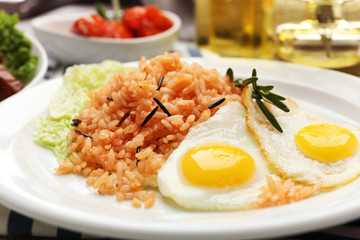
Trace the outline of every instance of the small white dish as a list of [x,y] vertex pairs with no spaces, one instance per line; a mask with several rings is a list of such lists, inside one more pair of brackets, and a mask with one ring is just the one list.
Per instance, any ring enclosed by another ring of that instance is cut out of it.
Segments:
[[[155,205],[149,209],[134,209],[129,202],[117,202],[114,196],[99,196],[93,188],[86,185],[86,179],[78,175],[54,176],[54,169],[58,164],[53,153],[35,144],[32,138],[34,118],[38,115],[47,111],[50,97],[62,85],[62,78],[57,78],[18,94],[5,104],[0,105],[0,111],[5,117],[0,118],[0,130],[0,203],[21,213],[46,223],[90,234],[119,238],[156,239],[245,239],[277,237],[317,230],[343,223],[360,217],[360,179],[333,191],[323,193],[293,204],[277,207],[244,211],[222,212],[208,212],[188,211],[180,208],[157,193]],[[183,59],[188,62],[197,62],[207,68],[216,68],[223,76],[229,66],[233,69],[236,77],[246,77],[250,75],[253,68],[256,68],[262,84],[272,84],[280,95],[292,97],[302,108],[311,110],[330,120],[345,122],[359,127],[360,121],[360,108],[358,104],[360,83],[359,78],[338,72],[282,62],[247,59],[230,59],[222,61],[215,61],[204,59]]]
[[67,64],[86,63],[95,63],[100,62],[106,59],[111,59],[124,62],[137,60],[144,56],[148,58],[161,54],[172,49],[173,44],[176,39],[181,26],[181,19],[174,13],[167,11],[162,11],[166,16],[173,21],[173,26],[169,29],[161,33],[152,36],[139,38],[127,39],[98,38],[96,37],[84,37],[71,32],[71,29],[74,22],[81,17],[88,16],[95,12],[85,12],[70,14],[61,14],[44,16],[32,20],[31,24],[35,34],[42,43],[50,56],[57,60]]

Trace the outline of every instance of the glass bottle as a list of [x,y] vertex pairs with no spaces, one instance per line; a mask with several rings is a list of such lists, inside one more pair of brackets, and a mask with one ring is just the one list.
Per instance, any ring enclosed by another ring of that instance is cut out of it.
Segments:
[[272,36],[273,30],[273,17],[272,13],[273,9],[273,0],[197,0],[195,5],[196,9],[197,42],[200,47],[206,46],[207,49],[219,54],[220,56],[231,57],[264,58],[273,58]]
[[208,46],[209,42],[209,36],[210,32],[209,28],[210,22],[210,13],[209,9],[210,7],[209,0],[196,0],[195,3],[195,14],[196,34],[196,42],[199,47],[203,47],[205,48]]
[[346,4],[351,2],[356,3],[360,3],[360,1],[338,0],[302,0],[306,5],[305,11],[307,12],[306,19],[298,22],[293,22],[289,21],[276,25],[275,32],[276,55],[281,59],[292,62],[328,68],[342,68],[357,65],[360,61],[360,23],[359,19],[354,19],[349,20],[345,18],[344,11]]

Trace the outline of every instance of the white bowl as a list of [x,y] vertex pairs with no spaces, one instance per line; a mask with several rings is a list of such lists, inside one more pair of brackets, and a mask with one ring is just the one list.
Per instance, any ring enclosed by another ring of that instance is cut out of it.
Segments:
[[95,12],[87,13],[66,14],[58,15],[51,15],[40,17],[32,20],[31,24],[36,36],[42,43],[50,56],[57,60],[67,64],[84,63],[95,63],[100,62],[106,59],[110,59],[117,60],[122,62],[139,60],[143,56],[148,58],[172,50],[172,46],[177,37],[181,24],[180,18],[174,13],[167,11],[163,11],[165,15],[173,21],[173,26],[169,29],[161,33],[152,36],[139,38],[127,39],[100,38],[94,37],[85,37],[72,33],[70,30],[73,24],[78,18],[90,15]]
[[46,73],[48,66],[48,58],[46,52],[44,48],[38,40],[31,36],[27,35],[24,35],[31,41],[32,45],[32,55],[34,55],[38,57],[38,63],[36,71],[33,77],[24,87],[24,89],[30,88],[31,87],[37,84],[42,81]]

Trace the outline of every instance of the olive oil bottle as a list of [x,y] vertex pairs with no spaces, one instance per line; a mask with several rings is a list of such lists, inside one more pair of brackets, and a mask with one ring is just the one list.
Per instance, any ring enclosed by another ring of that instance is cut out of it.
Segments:
[[[273,18],[272,13],[272,0],[197,0],[196,10],[197,28],[197,42],[200,47],[206,45],[207,49],[217,53],[222,56],[231,57],[264,58],[270,58],[273,56],[272,47]],[[207,24],[205,24],[205,19],[202,19],[198,16],[205,16],[207,12]],[[201,4],[209,4],[205,7],[200,8]]]
[[350,21],[344,18],[344,5],[351,2],[344,0],[308,0],[303,2],[306,4],[307,18],[297,23],[291,22],[287,22],[280,24],[276,27],[275,34],[276,55],[281,59],[292,62],[328,68],[343,68],[352,66],[360,63],[360,21]]
[[196,42],[199,47],[207,48],[209,43],[209,39],[210,29],[209,31],[210,25],[210,7],[209,0],[196,0],[195,3],[195,14],[196,34]]

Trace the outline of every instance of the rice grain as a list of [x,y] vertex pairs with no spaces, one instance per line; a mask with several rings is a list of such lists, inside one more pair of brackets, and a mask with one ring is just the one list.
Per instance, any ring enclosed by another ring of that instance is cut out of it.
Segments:
[[[87,177],[87,184],[98,190],[98,194],[114,194],[118,201],[131,200],[134,207],[151,207],[154,203],[156,193],[152,190],[145,190],[147,186],[156,187],[156,177],[158,171],[170,155],[179,145],[191,127],[205,121],[215,114],[218,108],[209,110],[208,106],[216,99],[226,98],[226,101],[240,101],[240,89],[234,87],[214,69],[208,70],[195,63],[189,64],[181,61],[178,53],[166,53],[151,59],[148,63],[145,57],[141,59],[137,70],[125,74],[119,72],[104,86],[99,91],[89,93],[91,100],[89,105],[75,117],[81,121],[67,136],[68,144],[67,151],[70,155],[70,159],[62,161],[55,174],[65,174],[75,172]],[[158,105],[152,98],[159,99],[165,108],[170,112],[172,116],[162,111],[155,111],[145,124],[144,121]],[[304,191],[300,197],[310,194]],[[159,82],[162,75],[162,82],[159,89]],[[85,134],[77,134],[78,130]],[[137,152],[139,146],[141,151]]]

